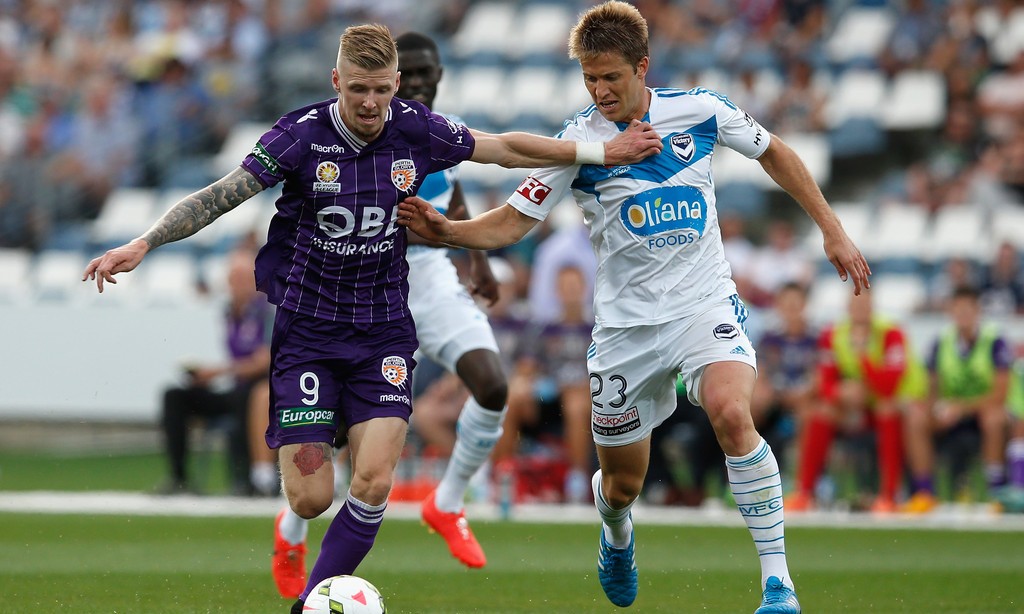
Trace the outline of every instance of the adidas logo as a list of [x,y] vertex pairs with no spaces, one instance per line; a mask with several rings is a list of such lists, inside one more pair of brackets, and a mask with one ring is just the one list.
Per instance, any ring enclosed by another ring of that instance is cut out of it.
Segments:
[[741,346],[736,346],[732,351],[731,349],[730,354],[744,355],[745,356],[749,355],[747,351]]

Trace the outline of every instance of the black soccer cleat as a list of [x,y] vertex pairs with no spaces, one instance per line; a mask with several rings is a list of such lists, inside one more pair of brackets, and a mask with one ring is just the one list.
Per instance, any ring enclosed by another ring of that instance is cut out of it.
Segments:
[[290,610],[290,614],[302,614],[304,603],[302,599],[299,599],[292,605]]

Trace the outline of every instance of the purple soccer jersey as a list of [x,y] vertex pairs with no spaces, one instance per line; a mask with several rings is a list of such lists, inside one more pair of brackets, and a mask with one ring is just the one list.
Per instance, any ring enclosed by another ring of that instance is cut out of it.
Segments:
[[418,102],[392,99],[382,132],[372,143],[363,142],[344,126],[335,100],[319,102],[285,115],[264,135],[241,164],[266,187],[285,181],[268,234],[268,241],[256,260],[257,285],[273,303],[297,313],[328,320],[363,324],[389,322],[409,317],[407,295],[406,235],[397,224],[398,202],[416,193],[428,174],[453,166],[471,157],[475,142],[468,129],[430,111]]

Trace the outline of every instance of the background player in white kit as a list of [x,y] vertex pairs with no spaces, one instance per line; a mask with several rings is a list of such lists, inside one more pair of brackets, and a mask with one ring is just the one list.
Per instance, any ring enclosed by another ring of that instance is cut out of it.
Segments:
[[755,430],[749,411],[756,374],[753,348],[742,327],[747,313],[737,295],[723,251],[711,174],[711,155],[717,142],[758,160],[770,177],[796,199],[823,231],[825,252],[844,281],[851,276],[857,293],[868,284],[869,267],[842,227],[796,153],[723,96],[708,90],[647,89],[644,80],[649,67],[646,21],[633,6],[613,0],[586,11],[570,33],[569,54],[580,61],[584,81],[595,103],[568,121],[559,138],[577,141],[601,140],[618,133],[634,118],[651,122],[666,144],[661,153],[637,164],[617,166],[586,165],[537,171],[525,180],[505,205],[469,221],[452,222],[432,211],[424,200],[412,198],[401,204],[401,222],[428,239],[473,249],[493,249],[516,242],[547,215],[569,188],[583,211],[598,262],[595,313],[597,324],[588,356],[593,400],[592,427],[601,467],[594,477],[595,502],[603,522],[598,563],[600,583],[609,599],[622,608],[634,602],[638,586],[630,508],[641,491],[649,460],[651,431],[675,410],[674,380],[681,373],[692,401],[705,408],[726,457],[731,490],[753,538],[761,562],[763,598],[756,614],[800,612],[785,556],[782,491],[778,465],[772,451]]
[[[423,501],[423,520],[445,539],[453,556],[468,567],[477,568],[486,565],[486,557],[465,519],[463,501],[470,477],[485,463],[500,436],[503,413],[507,399],[507,381],[497,353],[497,344],[487,319],[461,283],[444,245],[427,243],[416,235],[410,235],[410,244],[406,256],[409,266],[409,308],[415,322],[420,349],[439,364],[459,376],[471,393],[460,414],[456,442],[446,471],[437,489]],[[433,40],[421,34],[410,32],[396,38],[399,71],[402,76],[396,96],[403,99],[415,100],[432,109],[442,71],[437,47]],[[286,507],[277,519],[272,571],[276,585],[283,596],[294,598],[307,585],[303,556],[308,522]],[[457,177],[457,166],[426,176],[418,194],[431,202],[435,209],[456,219],[466,219],[466,206]],[[491,304],[497,299],[497,285],[483,251],[470,252],[472,290]]]

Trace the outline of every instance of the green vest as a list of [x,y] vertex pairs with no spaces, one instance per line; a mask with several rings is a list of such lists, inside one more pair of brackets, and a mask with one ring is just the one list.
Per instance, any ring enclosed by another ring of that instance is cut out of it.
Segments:
[[[833,330],[832,347],[837,366],[841,375],[845,379],[862,380],[863,376],[860,359],[852,346],[850,335],[851,323],[847,320],[837,324]],[[904,339],[907,343],[906,352],[906,368],[896,392],[896,397],[904,399],[923,399],[927,394],[927,372],[920,360],[918,360],[909,343],[909,339]],[[871,332],[867,347],[867,355],[870,361],[877,364],[882,362],[884,355],[884,341],[887,332],[896,326],[892,323],[880,318],[873,318],[871,324]]]
[[1011,371],[1010,380],[1006,404],[1011,414],[1019,419],[1024,420],[1024,359],[1016,361]]
[[985,325],[980,330],[973,347],[966,358],[962,358],[958,351],[958,338],[956,330],[952,327],[946,330],[940,338],[936,359],[936,373],[938,380],[940,397],[950,399],[968,399],[983,395],[991,391],[995,380],[996,370],[992,357],[993,345],[999,334],[994,325]]

